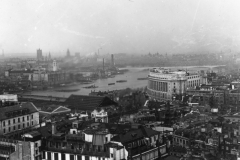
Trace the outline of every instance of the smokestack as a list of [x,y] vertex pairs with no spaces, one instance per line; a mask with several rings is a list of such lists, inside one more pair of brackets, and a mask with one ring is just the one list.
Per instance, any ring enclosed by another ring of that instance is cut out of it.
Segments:
[[52,135],[56,134],[56,122],[52,122]]
[[104,70],[104,57],[103,59],[103,72]]
[[111,61],[113,67],[114,65],[114,56],[115,55],[111,54]]

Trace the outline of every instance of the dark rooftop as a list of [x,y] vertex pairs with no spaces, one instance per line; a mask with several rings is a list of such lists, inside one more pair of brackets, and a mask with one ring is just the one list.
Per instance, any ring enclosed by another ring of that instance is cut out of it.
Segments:
[[[24,102],[16,105],[10,106],[8,106],[0,108],[1,112],[0,113],[0,120],[3,120],[8,119],[15,116],[15,111],[16,113],[17,115],[17,112],[22,110],[26,110],[28,111],[24,113],[26,114],[30,114],[33,113],[38,112],[37,108],[32,104],[34,103],[28,102]],[[9,114],[11,115],[8,115],[9,112]],[[10,113],[14,113],[12,114],[11,114]],[[22,114],[24,114],[23,112]]]
[[76,95],[71,95],[65,102],[66,105],[69,105],[69,108],[74,108],[78,110],[84,110],[91,111],[98,107],[107,107],[111,105],[117,105],[117,103],[112,100],[108,97],[96,96]]

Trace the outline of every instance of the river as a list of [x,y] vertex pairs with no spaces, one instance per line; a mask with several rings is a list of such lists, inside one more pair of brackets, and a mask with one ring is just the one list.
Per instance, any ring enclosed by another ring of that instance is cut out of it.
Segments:
[[[115,76],[114,78],[100,79],[96,80],[94,83],[90,84],[79,84],[72,86],[67,86],[48,90],[32,91],[24,94],[41,95],[47,96],[64,97],[68,97],[72,94],[84,95],[88,95],[91,91],[92,90],[98,91],[117,90],[129,88],[141,88],[147,86],[147,80],[137,80],[137,78],[146,78],[148,75],[148,71],[143,68],[127,68],[129,71],[124,74],[120,74]],[[80,89],[79,91],[73,92],[58,92],[59,89]],[[92,85],[95,84],[95,86],[98,86],[98,88],[92,88],[90,89],[82,88],[88,86]],[[119,80],[127,80],[127,82],[119,83],[115,82]],[[115,85],[107,85],[110,83],[115,83]]]

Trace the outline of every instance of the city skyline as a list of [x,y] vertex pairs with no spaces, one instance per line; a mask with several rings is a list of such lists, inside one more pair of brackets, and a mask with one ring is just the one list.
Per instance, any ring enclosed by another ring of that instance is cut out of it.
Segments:
[[149,52],[156,53],[201,52],[239,52],[239,47],[238,43],[240,42],[239,31],[240,24],[238,10],[240,2],[234,1],[217,1],[197,0],[189,1],[185,0],[180,2],[175,0],[164,0],[160,1],[156,0],[150,1],[140,0],[136,1],[124,0],[108,0],[100,1],[94,0],[88,1],[84,0],[62,1],[48,1],[44,0],[40,1],[23,1],[19,2],[11,0],[7,1],[0,1],[1,10],[0,49],[4,50],[5,56],[12,55],[25,54],[34,56],[38,48],[42,49],[44,53],[48,53],[65,55],[68,47],[72,54],[79,52],[84,55],[100,52],[100,54],[115,53],[132,53],[145,54]]

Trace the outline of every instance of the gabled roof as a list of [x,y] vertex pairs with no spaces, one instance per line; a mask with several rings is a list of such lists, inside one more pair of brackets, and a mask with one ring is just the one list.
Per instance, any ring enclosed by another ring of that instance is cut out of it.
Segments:
[[33,103],[29,102],[23,102],[17,105],[9,106],[8,106],[0,108],[0,120],[2,120],[9,119],[14,117],[14,115],[10,117],[7,116],[7,113],[10,113],[16,111],[20,111],[24,109],[26,109],[29,111],[25,114],[29,114],[33,113],[38,112],[38,110],[34,105]]
[[71,95],[65,102],[66,105],[69,105],[70,108],[74,108],[78,110],[86,110],[91,111],[98,107],[107,107],[111,105],[117,105],[117,103],[112,100],[108,97],[96,96],[76,95]]
[[39,112],[43,113],[43,112],[48,114],[52,114],[62,112],[69,112],[72,110],[68,108],[60,105],[50,105],[48,106],[41,107],[41,110]]
[[70,112],[72,110],[68,108],[63,106],[59,106],[58,108],[53,111],[53,113],[66,112]]

